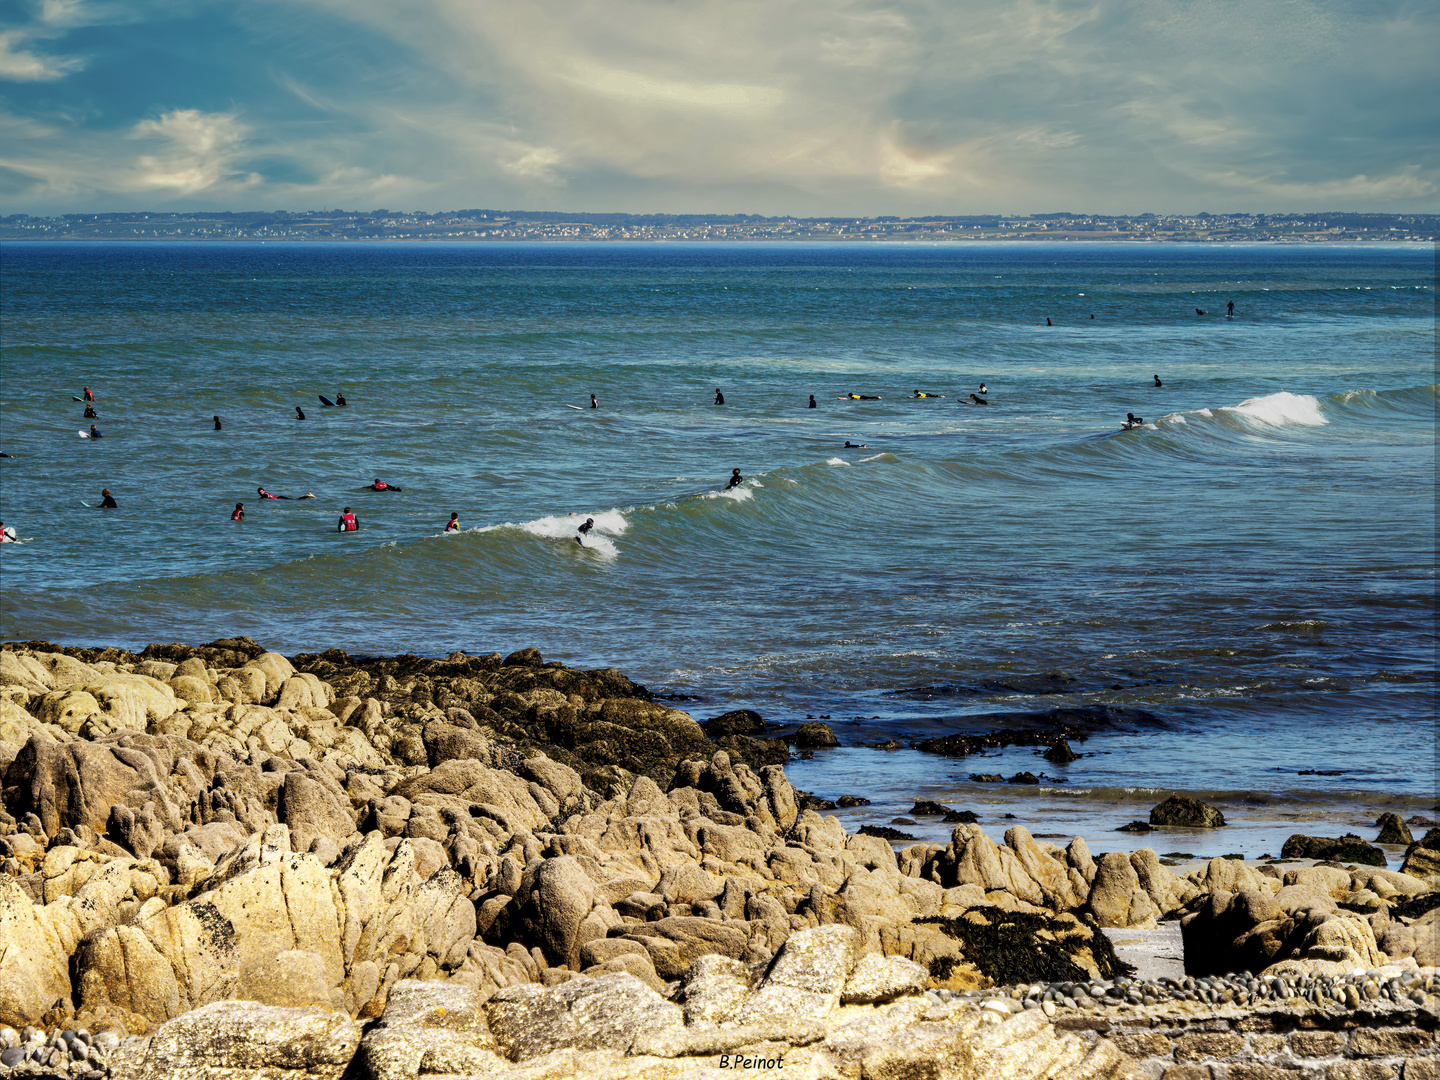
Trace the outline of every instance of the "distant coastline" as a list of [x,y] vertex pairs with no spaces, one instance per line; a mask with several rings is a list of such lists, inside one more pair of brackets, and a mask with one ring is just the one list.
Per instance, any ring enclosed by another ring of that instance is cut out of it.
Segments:
[[427,241],[562,242],[671,241],[694,242],[1003,242],[1356,243],[1435,242],[1440,239],[1440,215],[1347,213],[1154,215],[1114,216],[1059,213],[1012,217],[992,215],[854,218],[850,217],[779,218],[750,215],[655,215],[477,210],[435,212],[353,211],[160,213],[134,212],[33,217],[21,213],[0,218],[0,241],[246,241],[269,240],[322,242]]

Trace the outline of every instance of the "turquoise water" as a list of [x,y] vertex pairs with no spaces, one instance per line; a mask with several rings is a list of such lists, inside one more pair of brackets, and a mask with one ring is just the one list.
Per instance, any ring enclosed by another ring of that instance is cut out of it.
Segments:
[[[1203,790],[1254,821],[1253,843],[1268,844],[1285,814],[1424,810],[1435,803],[1435,429],[1434,250],[1429,247],[1141,245],[4,245],[0,254],[0,474],[4,522],[29,542],[3,547],[3,637],[125,645],[248,634],[279,651],[504,652],[529,644],[568,664],[617,666],[702,719],[744,705],[779,723],[827,714],[845,747],[790,767],[800,787],[876,798],[864,821],[927,791],[1033,825],[1143,817],[1153,789]],[[1016,723],[1060,707],[1093,732],[1080,761],[1056,768],[1021,750],[964,761],[866,750],[864,743]],[[1054,780],[1039,791],[969,783],[966,775],[1043,767]],[[95,390],[103,440],[80,439],[83,385]],[[572,513],[597,519],[591,547],[576,546]],[[334,532],[344,505],[360,514],[360,533]],[[261,502],[256,486],[315,500]],[[733,493],[719,490],[735,467],[747,478]],[[960,404],[985,382],[989,406]],[[91,510],[107,486],[120,509]],[[365,491],[380,476],[404,492]],[[439,535],[452,510],[464,531]],[[1147,422],[1121,433],[1127,411]]]

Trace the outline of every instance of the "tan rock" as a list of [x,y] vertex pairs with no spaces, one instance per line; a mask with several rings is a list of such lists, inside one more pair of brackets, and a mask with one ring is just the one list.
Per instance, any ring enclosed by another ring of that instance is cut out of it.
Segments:
[[906,995],[924,993],[930,974],[925,967],[901,957],[888,957],[871,952],[860,959],[846,981],[842,994],[842,1004],[881,1004]]
[[627,1051],[640,1033],[650,1037],[668,1030],[683,1028],[683,1011],[629,974],[614,974],[595,979],[580,978],[549,989],[528,984],[499,990],[484,1006],[490,1029],[503,1054],[514,1061],[523,1061],[561,1049]]
[[0,1022],[22,1027],[27,1024],[38,1024],[47,1013],[69,999],[70,983],[67,950],[53,928],[37,916],[36,908],[26,893],[9,878],[0,879]]
[[1104,854],[1096,864],[1096,873],[1086,905],[1101,927],[1155,927],[1160,912],[1146,891],[1141,887],[1139,878],[1127,855],[1121,851]]

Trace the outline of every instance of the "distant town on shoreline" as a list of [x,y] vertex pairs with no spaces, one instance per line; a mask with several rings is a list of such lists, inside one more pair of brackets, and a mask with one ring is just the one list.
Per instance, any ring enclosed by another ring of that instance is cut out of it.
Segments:
[[0,217],[0,240],[285,241],[984,241],[1341,242],[1433,242],[1440,238],[1440,215],[1360,213],[1155,215],[1113,216],[1061,212],[1020,216],[992,215],[898,217],[767,217],[755,215],[586,213],[473,209],[436,212],[379,209],[371,211],[122,212],[41,217],[19,214]]

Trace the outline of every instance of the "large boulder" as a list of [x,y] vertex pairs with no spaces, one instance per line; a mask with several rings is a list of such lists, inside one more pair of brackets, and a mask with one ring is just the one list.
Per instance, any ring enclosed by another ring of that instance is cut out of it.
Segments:
[[1308,859],[1365,864],[1381,867],[1386,866],[1386,857],[1383,851],[1365,842],[1356,834],[1347,834],[1339,838],[1309,836],[1302,834],[1293,834],[1284,843],[1281,853],[1282,858]]
[[318,1008],[279,1008],[248,1001],[221,1001],[193,1010],[161,1026],[152,1036],[136,1044],[126,1044],[110,1055],[110,1080],[150,1080],[162,1076],[169,1080],[210,1080],[218,1076],[239,1080],[339,1080],[353,1058],[360,1042],[361,1026],[345,1014]]
[[1180,795],[1173,795],[1152,809],[1149,816],[1149,825],[1194,828],[1217,828],[1226,824],[1222,813],[1217,809],[1191,797]]
[[42,1023],[43,1019],[62,1009],[70,1000],[69,960],[64,943],[48,920],[43,919],[28,894],[11,879],[0,877],[0,1021],[17,1027]]
[[1096,863],[1096,871],[1085,907],[1094,917],[1099,926],[1108,928],[1131,927],[1154,927],[1161,912],[1148,892],[1141,885],[1140,879],[1129,857],[1123,852],[1104,853]]
[[682,1008],[666,1000],[630,974],[618,973],[591,979],[579,978],[548,989],[531,984],[500,989],[484,1006],[490,1029],[504,1055],[516,1063],[562,1049],[628,1051],[639,1036],[651,1037],[684,1027]]
[[1379,833],[1375,841],[1376,844],[1408,845],[1414,842],[1414,838],[1405,822],[1398,814],[1392,812],[1381,815],[1376,823]]

